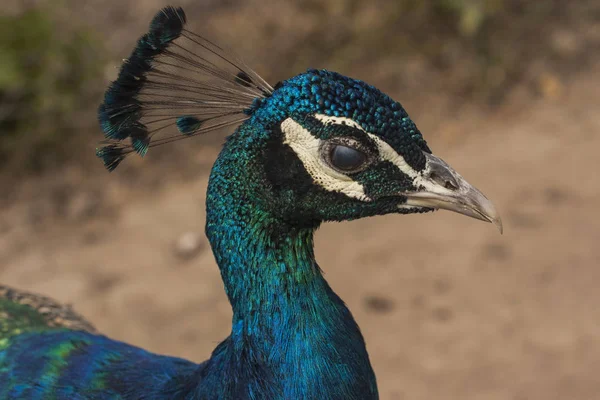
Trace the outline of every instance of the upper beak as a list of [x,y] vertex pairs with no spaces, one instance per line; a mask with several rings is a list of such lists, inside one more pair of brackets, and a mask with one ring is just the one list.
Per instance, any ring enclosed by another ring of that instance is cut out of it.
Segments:
[[424,153],[427,158],[427,165],[422,175],[417,178],[416,184],[419,188],[417,191],[403,194],[408,198],[405,204],[415,206],[439,209],[444,209],[456,212],[481,220],[494,223],[502,234],[503,228],[501,219],[493,204],[476,188],[471,185],[445,162],[441,159],[430,154]]

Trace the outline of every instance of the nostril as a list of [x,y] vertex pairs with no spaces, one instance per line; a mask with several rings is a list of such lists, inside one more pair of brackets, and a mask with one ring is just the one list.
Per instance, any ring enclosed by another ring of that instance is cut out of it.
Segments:
[[434,171],[432,171],[429,176],[430,179],[434,181],[438,184],[449,190],[455,191],[459,189],[457,184],[452,177],[448,176],[448,174],[443,174],[447,176],[442,176],[438,173]]
[[445,183],[444,187],[449,190],[453,190],[454,191],[458,189],[458,187],[450,181],[447,180]]

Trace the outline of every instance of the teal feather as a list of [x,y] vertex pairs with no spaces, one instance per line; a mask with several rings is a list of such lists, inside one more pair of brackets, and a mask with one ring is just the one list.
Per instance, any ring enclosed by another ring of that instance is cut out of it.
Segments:
[[179,116],[176,121],[177,127],[180,132],[185,135],[188,135],[200,129],[202,122],[201,120],[195,117],[191,116]]

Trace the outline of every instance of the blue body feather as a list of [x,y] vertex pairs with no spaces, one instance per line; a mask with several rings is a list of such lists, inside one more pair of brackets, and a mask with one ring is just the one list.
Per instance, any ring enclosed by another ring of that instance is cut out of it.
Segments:
[[156,355],[126,344],[86,332],[51,330],[19,335],[9,339],[8,345],[0,351],[0,381],[11,383],[0,390],[0,398],[17,399],[21,398],[90,399],[188,399],[218,400],[271,399],[369,400],[378,398],[375,379],[362,336],[349,310],[324,280],[313,255],[313,235],[316,225],[300,228],[285,225],[271,213],[269,203],[246,202],[246,194],[263,190],[265,171],[251,164],[269,138],[261,125],[244,125],[226,144],[212,171],[208,191],[206,232],[214,251],[234,313],[231,335],[217,347],[209,360],[199,365],[179,359]]

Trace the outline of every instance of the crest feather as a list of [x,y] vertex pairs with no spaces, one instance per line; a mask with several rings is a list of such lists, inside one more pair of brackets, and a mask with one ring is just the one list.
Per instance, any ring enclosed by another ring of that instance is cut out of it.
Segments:
[[273,88],[241,60],[207,39],[185,29],[187,19],[183,9],[169,6],[157,13],[151,22],[148,32],[139,39],[131,55],[123,62],[117,79],[108,88],[98,111],[99,123],[106,137],[105,146],[97,150],[97,156],[102,158],[106,167],[111,171],[129,154],[135,152],[144,157],[149,148],[240,123],[249,118],[253,110],[252,106],[256,99],[268,97],[272,94]]

